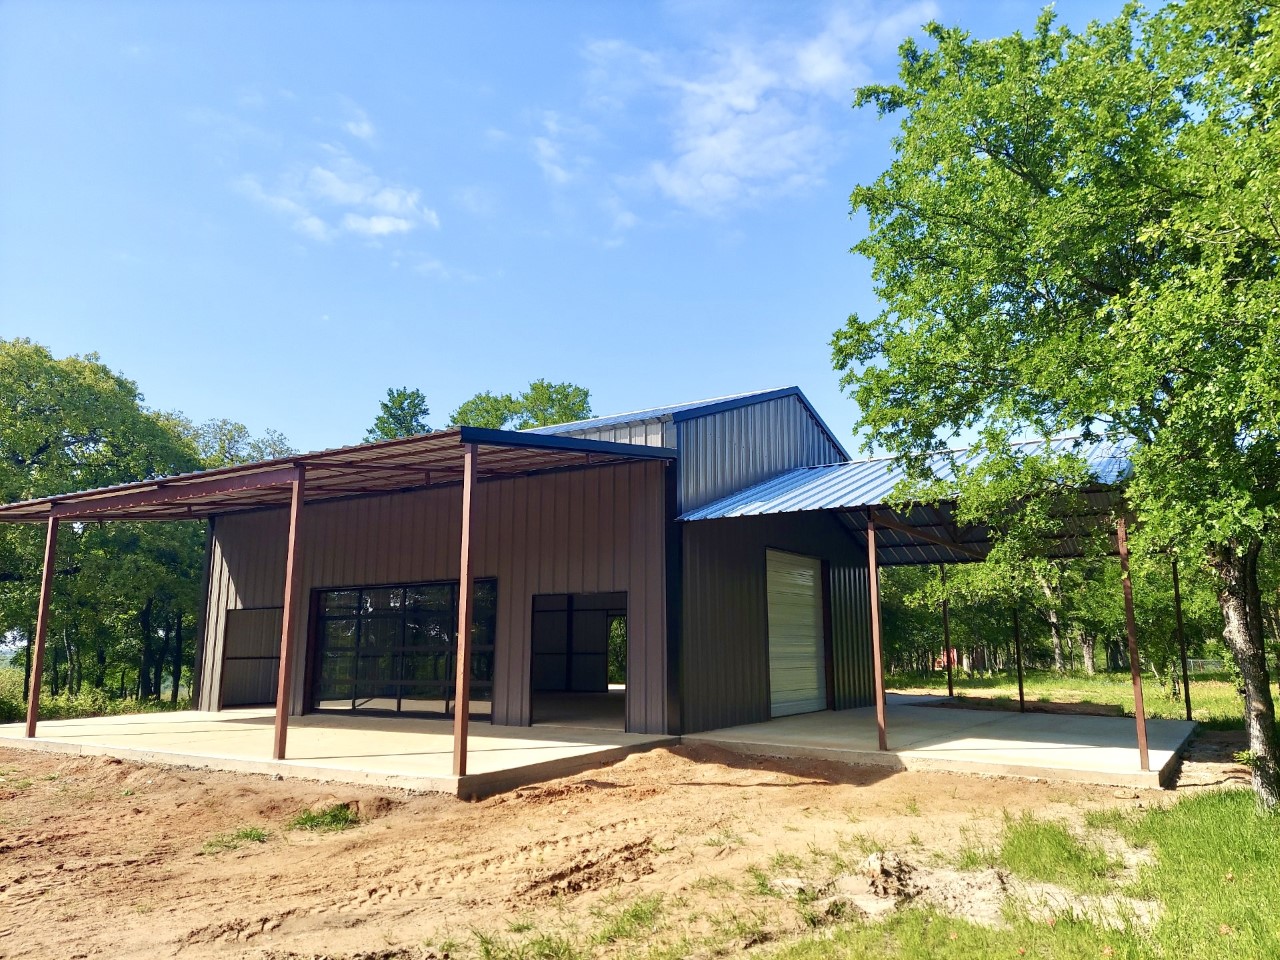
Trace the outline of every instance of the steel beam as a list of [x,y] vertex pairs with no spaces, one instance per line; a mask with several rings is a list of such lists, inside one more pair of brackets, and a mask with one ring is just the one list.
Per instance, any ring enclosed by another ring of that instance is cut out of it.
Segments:
[[96,496],[81,500],[75,499],[56,502],[51,505],[50,515],[57,518],[90,517],[101,512],[152,505],[171,504],[198,497],[249,490],[272,486],[280,486],[294,482],[300,474],[299,468],[290,466],[273,469],[242,476],[225,476],[169,483],[160,481],[151,489]]
[[298,589],[299,567],[298,545],[302,510],[305,494],[305,468],[299,468],[292,483],[285,580],[274,736],[273,757],[277,760],[285,760],[288,721],[292,688],[291,679],[293,658],[292,639],[297,619],[300,598]]
[[462,488],[462,501],[457,652],[455,698],[453,771],[454,777],[466,776],[470,694],[472,606],[474,579],[471,552],[471,543],[473,527],[473,496],[476,474],[477,444],[468,442],[464,447],[464,468]]
[[986,559],[981,553],[965,545],[931,534],[920,528],[896,521],[882,514],[872,513],[872,520],[881,526],[950,550],[978,561]]
[[36,734],[45,642],[48,628],[49,610],[55,565],[58,527],[59,520],[52,515],[48,521],[45,551],[41,579],[36,631],[33,648],[25,733],[27,738],[34,738]]
[[879,572],[876,548],[876,520],[869,515],[867,530],[868,560],[871,616],[871,625],[876,714],[879,750],[888,751],[885,712],[885,690],[881,641],[881,615],[879,597]]
[[1025,712],[1024,676],[1019,609],[1015,603],[1012,616],[1014,637],[1016,669],[1018,686],[1019,706],[1020,712]]
[[1192,721],[1192,707],[1189,680],[1188,657],[1187,645],[1185,635],[1180,586],[1180,579],[1177,559],[1175,555],[1171,562],[1173,590],[1177,636],[1180,652],[1186,720]]
[[1137,638],[1137,632],[1129,565],[1129,551],[1127,541],[1126,520],[1122,517],[1117,520],[1117,545],[1121,565],[1127,637],[1135,704],[1135,716],[1141,771],[1150,770],[1146,722]]
[[949,619],[949,601],[945,592],[947,580],[946,568],[945,564],[939,564],[939,568],[942,587],[944,592],[942,602],[942,613],[944,644],[944,656],[947,673],[948,697],[954,698],[954,686],[952,656],[952,650],[950,638]]

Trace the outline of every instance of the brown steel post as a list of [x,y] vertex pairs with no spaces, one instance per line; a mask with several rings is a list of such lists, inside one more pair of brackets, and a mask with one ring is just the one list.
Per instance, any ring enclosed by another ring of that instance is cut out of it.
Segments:
[[471,560],[471,548],[473,500],[476,465],[476,444],[465,444],[464,449],[464,469],[462,491],[462,511],[456,679],[455,698],[453,774],[458,777],[466,776],[470,694],[472,605],[474,578]]
[[292,638],[298,610],[298,539],[301,515],[305,492],[305,468],[299,467],[296,478],[291,482],[291,499],[282,618],[282,626],[274,735],[273,757],[277,760],[285,760],[288,721],[291,695],[292,655]]
[[1125,519],[1121,517],[1117,522],[1117,543],[1121,566],[1128,646],[1135,703],[1135,717],[1141,770],[1145,772],[1150,770],[1147,739],[1146,720],[1137,639],[1137,632],[1129,567],[1129,554]]
[[944,656],[947,673],[948,696],[954,699],[954,689],[952,655],[949,627],[949,601],[945,593],[946,582],[946,566],[940,563],[939,567],[942,585],[944,592],[942,603],[942,612],[944,643]]
[[1019,705],[1020,712],[1025,712],[1024,676],[1019,613],[1017,605],[1013,609],[1013,624],[1016,668],[1018,685]]
[[1177,558],[1173,557],[1171,565],[1177,636],[1180,651],[1186,719],[1192,721],[1192,708],[1189,681],[1188,657],[1184,626],[1180,588],[1180,581]]
[[869,517],[867,531],[869,578],[875,697],[879,750],[888,751],[885,716],[885,691],[881,642],[881,624],[878,577],[878,566],[875,539],[875,521]]
[[34,738],[36,734],[45,642],[48,626],[50,600],[55,566],[58,528],[58,520],[52,515],[48,522],[44,560],[42,571],[36,629],[33,648],[25,734],[27,738]]

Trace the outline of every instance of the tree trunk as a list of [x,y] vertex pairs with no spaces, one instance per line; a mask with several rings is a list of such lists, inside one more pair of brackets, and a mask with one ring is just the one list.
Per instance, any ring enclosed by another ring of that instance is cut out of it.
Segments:
[[171,704],[176,705],[179,699],[179,688],[181,679],[183,656],[183,640],[182,629],[183,615],[180,609],[176,615],[176,620],[172,654],[172,687],[170,697]]
[[1280,768],[1278,764],[1274,701],[1271,693],[1263,631],[1260,591],[1257,575],[1257,564],[1260,542],[1255,541],[1244,546],[1234,542],[1216,553],[1213,564],[1219,576],[1219,600],[1224,620],[1224,640],[1240,669],[1245,691],[1245,723],[1251,757],[1252,785],[1260,808],[1273,811],[1280,802]]
[[59,665],[58,660],[59,652],[59,648],[56,643],[52,645],[51,651],[52,667],[50,692],[52,697],[57,698],[59,690],[59,678],[58,673]]
[[1060,597],[1048,580],[1037,574],[1036,579],[1045,597],[1046,603],[1046,617],[1049,626],[1052,644],[1054,671],[1059,674],[1065,673],[1062,631],[1060,625],[1058,609],[1060,602]]
[[94,679],[94,685],[96,689],[102,689],[105,684],[106,677],[107,659],[105,646],[100,638],[96,645],[96,669]]
[[1083,632],[1080,636],[1080,644],[1084,669],[1087,675],[1092,676],[1095,674],[1095,646],[1096,638],[1091,634],[1087,632]]
[[161,631],[161,641],[159,647],[154,651],[153,660],[153,677],[152,682],[153,696],[157,699],[162,698],[163,680],[163,672],[168,660],[168,653],[172,630],[171,626],[167,621]]
[[152,616],[153,600],[149,597],[139,615],[141,634],[141,644],[137,696],[141,699],[150,699],[152,694],[151,687],[151,672]]
[[67,684],[67,692],[73,695],[77,692],[76,671],[75,657],[72,645],[70,641],[68,629],[64,626],[63,635],[63,643],[67,658],[68,663]]
[[31,682],[31,676],[33,652],[33,640],[36,628],[32,627],[27,630],[26,637],[26,655],[24,667],[24,681],[22,695],[24,705],[28,700]]

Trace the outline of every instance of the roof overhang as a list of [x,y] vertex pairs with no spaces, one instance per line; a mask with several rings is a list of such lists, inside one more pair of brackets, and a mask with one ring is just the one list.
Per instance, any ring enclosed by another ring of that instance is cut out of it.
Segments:
[[[904,475],[899,463],[883,458],[797,468],[682,514],[678,519],[688,523],[785,514],[822,513],[833,515],[863,540],[871,519],[876,521],[877,556],[885,566],[983,561],[993,546],[992,531],[984,526],[959,524],[955,518],[955,503],[947,501],[934,504],[893,505],[893,493]],[[1061,529],[1046,537],[1043,554],[1052,557],[1073,557],[1083,555],[1087,540],[1123,501],[1122,485],[1131,470],[1126,445],[1105,443],[1081,448],[1096,482],[1080,490],[1078,507],[1061,517]],[[1076,438],[1049,441],[1055,450],[1066,449]],[[977,459],[967,451],[950,452],[971,464]],[[940,461],[937,474],[943,479],[949,475]]]
[[477,445],[476,480],[482,482],[530,476],[554,471],[677,458],[674,449],[465,427],[429,434],[341,448],[50,497],[0,506],[0,522],[42,522],[52,518],[72,520],[172,520],[199,519],[226,513],[285,506],[290,502],[291,484],[305,473],[305,503],[409,491],[461,482],[466,446]]

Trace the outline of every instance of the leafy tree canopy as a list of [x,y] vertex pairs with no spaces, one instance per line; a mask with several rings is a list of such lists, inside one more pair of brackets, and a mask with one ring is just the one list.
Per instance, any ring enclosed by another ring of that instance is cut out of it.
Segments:
[[380,401],[380,411],[373,424],[366,433],[364,441],[371,442],[413,436],[433,432],[425,420],[430,411],[425,397],[419,389],[400,388],[388,388],[385,400]]
[[993,484],[1006,504],[1001,527],[1015,532],[1062,500],[1082,468],[1081,459],[1013,450],[1010,437],[1070,432],[1131,442],[1134,470],[1127,492],[1147,543],[1202,561],[1217,574],[1227,640],[1244,678],[1255,788],[1267,806],[1280,802],[1275,725],[1260,626],[1257,558],[1280,516],[1280,223],[1273,204],[1280,193],[1280,52],[1273,40],[1278,14],[1269,6],[1237,0],[1187,0],[1149,16],[1132,4],[1116,19],[1073,34],[1044,13],[1033,33],[977,42],[959,29],[929,24],[927,44],[903,43],[897,84],[862,87],[854,103],[902,119],[891,164],[875,182],[854,189],[851,207],[868,215],[871,229],[854,250],[869,258],[884,311],[872,318],[853,316],[833,339],[834,362],[859,406],[868,437],[916,467],[907,497],[937,495],[923,479],[922,456],[977,428],[994,465],[957,474],[961,510],[970,521],[1000,513],[989,499]]
[[524,429],[582,420],[591,417],[590,394],[588,389],[569,383],[553,383],[544,379],[539,379],[530,383],[527,389],[517,395],[486,392],[479,393],[463,403],[453,413],[450,421],[454,424],[499,429]]

